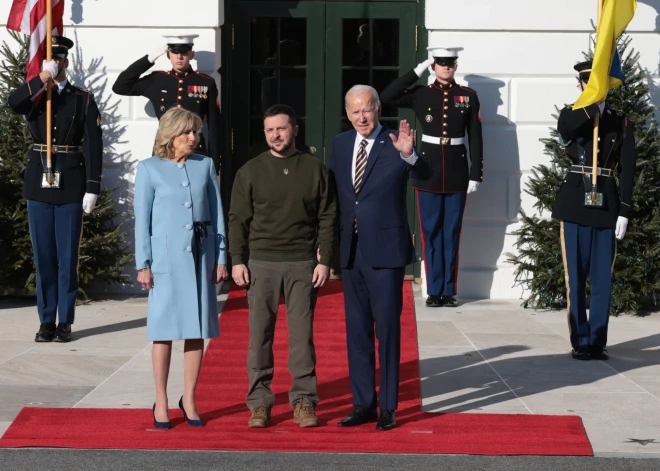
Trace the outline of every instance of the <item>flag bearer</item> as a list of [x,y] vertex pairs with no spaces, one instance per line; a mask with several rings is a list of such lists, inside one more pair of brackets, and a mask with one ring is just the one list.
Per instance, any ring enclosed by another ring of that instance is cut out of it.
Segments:
[[[561,242],[567,291],[568,316],[573,358],[580,360],[598,359],[607,360],[609,355],[606,349],[611,291],[611,276],[616,250],[616,239],[623,239],[631,213],[636,154],[633,125],[623,113],[611,109],[603,100],[583,108],[574,109],[571,104],[562,109],[558,121],[558,130],[564,147],[573,164],[563,181],[558,193],[552,215],[561,225]],[[584,90],[590,78],[592,61],[578,63],[574,68],[579,73],[580,89]],[[599,115],[597,158],[593,159],[594,118]],[[586,276],[590,277],[590,296],[589,317],[586,311]],[[597,174],[596,185],[592,179],[594,166]],[[615,175],[619,182],[618,188]]]
[[[93,96],[90,92],[74,86],[67,80],[68,54],[74,42],[62,36],[52,36],[52,60],[43,64],[43,71],[20,86],[8,96],[8,104],[17,113],[25,115],[34,144],[28,155],[24,176],[23,197],[27,199],[28,221],[36,268],[37,307],[41,323],[35,342],[71,341],[71,326],[74,322],[75,307],[78,290],[78,267],[79,247],[82,235],[83,210],[89,214],[96,204],[100,189],[103,149],[101,117]],[[51,172],[48,172],[46,140],[47,136],[46,83],[52,79],[51,138]]]

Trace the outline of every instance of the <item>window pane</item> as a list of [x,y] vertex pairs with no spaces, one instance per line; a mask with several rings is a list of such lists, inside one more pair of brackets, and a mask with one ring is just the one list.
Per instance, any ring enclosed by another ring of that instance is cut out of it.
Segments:
[[351,123],[347,118],[343,118],[342,121],[342,132],[343,132],[354,129]]
[[[349,89],[355,85],[359,84],[370,85],[369,80],[369,70],[343,70],[342,73],[343,77],[342,82],[342,94],[341,98],[343,103],[344,98]],[[344,107],[342,103],[342,110]]]
[[299,118],[298,122],[299,130],[298,134],[296,138],[296,149],[309,154],[309,148],[306,142],[306,120],[300,120]]
[[373,35],[373,66],[399,66],[399,19],[373,19],[373,25],[374,32]]
[[283,18],[281,21],[280,41],[279,45],[280,51],[280,66],[306,65],[306,19],[302,18]]
[[250,71],[250,114],[254,117],[258,117],[262,115],[274,95],[274,101],[277,102],[277,80],[275,68],[252,68]]
[[370,61],[370,28],[368,19],[344,19],[342,28],[343,34],[342,52],[343,60],[342,64],[346,66],[368,66]]
[[[378,91],[379,95],[383,90],[385,88],[397,78],[399,74],[397,70],[374,70],[372,74],[373,80],[373,87]],[[398,116],[398,111],[396,107],[388,106],[383,104],[382,115],[383,117],[392,116]]]
[[252,118],[250,121],[249,146],[248,153],[248,160],[268,150],[269,149],[266,142],[264,133],[263,118]]
[[260,66],[268,65],[269,66],[275,66],[277,50],[277,18],[272,18],[256,17],[251,19],[250,32],[250,64]]
[[381,118],[380,122],[385,126],[392,130],[398,130],[399,128],[399,121],[397,120],[382,120]]

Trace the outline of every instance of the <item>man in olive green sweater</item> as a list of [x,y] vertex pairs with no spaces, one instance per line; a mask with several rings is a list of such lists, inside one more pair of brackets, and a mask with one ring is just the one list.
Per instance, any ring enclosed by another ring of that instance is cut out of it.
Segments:
[[232,278],[238,286],[247,288],[250,330],[248,358],[247,363],[249,386],[246,402],[252,413],[248,423],[249,427],[267,427],[275,398],[269,387],[273,379],[273,337],[280,295],[284,294],[289,330],[289,370],[294,380],[289,393],[289,401],[294,410],[294,421],[302,427],[319,426],[319,418],[314,414],[317,402],[316,356],[313,340],[313,320],[317,291],[328,279],[335,233],[336,212],[335,189],[326,168],[318,159],[296,150],[294,140],[298,130],[294,110],[285,105],[274,105],[264,113],[264,131],[270,150],[249,161],[237,172],[232,191],[229,215],[229,250],[233,266]]

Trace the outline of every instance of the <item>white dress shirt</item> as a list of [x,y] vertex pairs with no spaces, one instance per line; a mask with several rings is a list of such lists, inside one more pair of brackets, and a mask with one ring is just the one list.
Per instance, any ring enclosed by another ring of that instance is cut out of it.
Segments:
[[600,116],[601,114],[601,117],[604,112],[604,110],[605,102],[603,102],[599,104]]
[[58,83],[57,84],[57,89],[58,95],[62,93],[62,92],[66,86],[67,82],[67,79],[65,79]]
[[[366,138],[357,133],[354,146],[351,170],[352,181],[355,183],[355,176],[356,162],[361,142],[365,139],[367,140],[366,153],[368,157],[371,150],[376,139],[382,130],[383,126],[379,123],[376,129]],[[413,149],[413,154],[407,157],[400,153],[402,159],[407,163],[414,166],[418,158],[414,148]],[[390,139],[389,135],[384,138],[386,139]],[[369,158],[367,157],[367,163]]]

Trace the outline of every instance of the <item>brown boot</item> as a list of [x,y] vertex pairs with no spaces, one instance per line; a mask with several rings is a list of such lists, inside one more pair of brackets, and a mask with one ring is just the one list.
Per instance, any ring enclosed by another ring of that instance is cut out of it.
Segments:
[[270,409],[262,406],[256,408],[252,410],[252,414],[248,422],[248,427],[253,428],[265,428],[269,425],[270,415]]
[[295,404],[294,413],[294,423],[299,424],[301,428],[312,427],[316,427],[320,425],[320,421],[315,413],[314,406],[311,405],[302,401],[300,401]]

